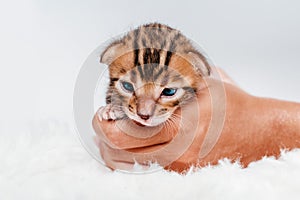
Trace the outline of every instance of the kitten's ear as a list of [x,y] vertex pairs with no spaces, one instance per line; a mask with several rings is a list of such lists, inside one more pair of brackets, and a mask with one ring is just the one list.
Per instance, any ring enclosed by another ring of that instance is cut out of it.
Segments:
[[202,76],[209,76],[211,73],[211,68],[206,58],[201,53],[197,52],[189,52],[188,55],[192,64],[197,72]]
[[103,52],[100,57],[100,62],[105,64],[110,65],[117,57],[121,56],[124,51],[125,48],[123,43],[121,42],[115,42],[111,44],[103,51]]

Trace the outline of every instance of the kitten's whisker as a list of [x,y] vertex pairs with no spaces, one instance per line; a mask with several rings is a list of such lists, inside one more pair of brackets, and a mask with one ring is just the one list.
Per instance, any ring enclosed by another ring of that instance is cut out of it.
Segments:
[[[173,125],[178,126],[178,122],[180,127],[186,125],[184,126],[195,125],[191,122],[187,121],[186,120],[184,125],[183,123],[182,118],[182,116],[177,114],[173,114],[168,120],[169,122],[175,124]],[[189,124],[186,124],[187,123]]]
[[[168,120],[164,122],[165,127],[166,125],[166,131],[167,129],[169,135],[170,131],[173,131],[175,126],[176,128],[178,125],[178,117],[174,116],[171,116]],[[182,123],[180,119],[179,121],[179,127],[183,126],[182,125]],[[176,133],[172,132],[172,134],[171,132],[172,136],[175,136]]]
[[172,117],[176,117],[181,118],[182,116],[183,115],[173,113],[171,116]]

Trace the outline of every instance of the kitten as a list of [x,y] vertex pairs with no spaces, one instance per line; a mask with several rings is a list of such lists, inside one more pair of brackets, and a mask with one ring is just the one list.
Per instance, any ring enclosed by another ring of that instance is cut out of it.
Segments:
[[187,103],[194,97],[198,90],[199,82],[203,76],[209,76],[211,69],[207,60],[180,31],[158,23],[150,23],[152,24],[143,25],[131,31],[121,38],[111,43],[104,51],[101,56],[100,62],[109,65],[110,82],[107,93],[106,101],[107,105],[99,109],[100,119],[113,120],[128,118],[141,125],[148,126],[156,126],[163,123],[169,119],[178,107]]

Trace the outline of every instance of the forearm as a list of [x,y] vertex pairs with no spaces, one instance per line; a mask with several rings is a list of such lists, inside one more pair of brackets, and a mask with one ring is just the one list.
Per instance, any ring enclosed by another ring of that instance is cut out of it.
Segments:
[[270,116],[274,116],[273,121],[272,127],[277,140],[273,141],[280,146],[282,148],[286,149],[299,148],[300,146],[300,104],[298,103],[284,101],[274,100],[269,100],[270,112]]
[[272,99],[258,98],[245,94],[235,98],[232,94],[227,100],[227,110],[226,119],[222,133],[217,144],[211,153],[202,161],[204,166],[207,163],[216,163],[219,159],[226,158],[233,160],[240,160],[241,164],[246,167],[250,162],[258,160],[265,156],[279,156],[282,149],[287,149],[300,148],[300,104]]
[[261,159],[264,156],[272,156],[279,157],[281,150],[289,150],[300,147],[300,104],[291,102],[283,101],[272,99],[260,98],[256,98],[254,101],[253,110],[257,113],[253,117],[249,122],[255,128],[249,134],[249,144],[247,151],[250,153],[245,152],[244,156],[241,160],[245,167],[249,163],[253,161]]

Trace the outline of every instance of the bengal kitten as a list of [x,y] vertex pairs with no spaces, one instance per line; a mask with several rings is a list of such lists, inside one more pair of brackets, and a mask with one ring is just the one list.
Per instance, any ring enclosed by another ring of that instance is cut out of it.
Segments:
[[198,90],[200,82],[203,76],[210,75],[211,68],[205,56],[199,52],[185,36],[179,31],[163,24],[155,23],[143,25],[131,31],[121,38],[111,43],[102,53],[100,62],[109,65],[109,70],[110,82],[107,93],[106,100],[107,105],[99,109],[100,120],[118,119],[129,118],[139,124],[146,126],[156,126],[163,123],[169,119],[178,107],[187,103],[194,97]]

